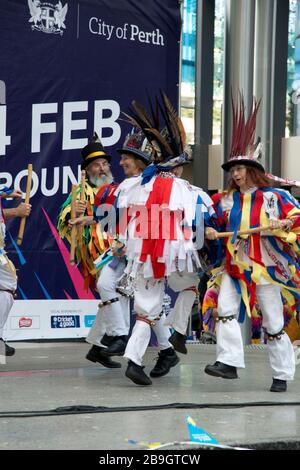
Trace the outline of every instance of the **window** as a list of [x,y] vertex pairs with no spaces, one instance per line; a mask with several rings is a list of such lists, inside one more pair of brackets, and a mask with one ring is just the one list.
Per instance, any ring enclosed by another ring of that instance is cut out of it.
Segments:
[[182,56],[181,79],[181,116],[187,135],[188,143],[194,144],[195,107],[195,60],[196,38],[196,10],[197,0],[184,0],[183,7],[182,46]]
[[300,0],[290,0],[289,5],[289,21],[288,44],[287,75],[287,86],[286,101],[287,105],[286,120],[286,137],[295,136],[300,135]]
[[[182,55],[181,80],[181,117],[186,130],[189,143],[194,144],[195,122],[195,62],[196,40],[196,22],[197,0],[184,0],[183,5]],[[223,96],[224,66],[224,30],[225,0],[215,0],[215,22],[214,27],[215,31],[214,48],[214,66],[213,89],[213,135],[212,144],[220,144],[222,139],[222,118]]]
[[214,71],[213,94],[213,131],[212,144],[220,144],[222,141],[222,120],[223,98],[224,67],[224,29],[225,7],[224,0],[216,0],[215,5],[215,20],[214,29],[215,33],[214,44]]

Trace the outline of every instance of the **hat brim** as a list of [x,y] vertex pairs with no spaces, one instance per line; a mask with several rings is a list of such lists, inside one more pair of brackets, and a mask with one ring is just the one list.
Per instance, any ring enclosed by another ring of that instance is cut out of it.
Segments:
[[148,164],[152,163],[152,161],[150,157],[143,152],[138,149],[127,147],[125,147],[121,149],[117,149],[117,151],[120,155],[125,154],[131,155],[139,159]]
[[81,165],[81,170],[83,170],[87,168],[90,164],[97,160],[102,159],[106,159],[110,164],[111,159],[111,155],[107,154],[103,154],[105,155],[99,155],[83,161]]
[[221,165],[222,169],[228,172],[233,166],[239,165],[241,164],[247,166],[253,167],[259,169],[264,172],[265,172],[265,170],[263,166],[259,163],[255,161],[248,159],[233,159],[230,161],[226,162]]
[[163,169],[160,171],[172,171],[172,170],[181,166],[185,166],[191,163],[191,159],[190,161],[187,161],[179,163],[178,164],[174,166],[168,167],[169,168],[165,170]]

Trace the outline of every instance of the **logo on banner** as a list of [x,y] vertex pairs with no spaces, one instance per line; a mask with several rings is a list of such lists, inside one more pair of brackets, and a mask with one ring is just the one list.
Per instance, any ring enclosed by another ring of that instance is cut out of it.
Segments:
[[80,326],[80,316],[78,315],[64,315],[62,316],[51,316],[51,328],[79,328]]
[[32,318],[27,317],[23,317],[19,319],[19,328],[30,328],[32,326],[32,322],[33,322]]
[[68,9],[68,5],[67,3],[63,6],[60,0],[54,5],[48,2],[41,2],[38,0],[28,0],[28,4],[30,12],[31,17],[29,20],[29,22],[34,24],[31,26],[32,30],[38,30],[44,32],[44,33],[63,34],[65,28],[66,30],[65,21],[66,16]]
[[91,328],[93,325],[96,318],[96,315],[85,315],[84,318],[84,326],[87,328]]
[[40,327],[40,317],[38,316],[33,316],[29,317],[25,316],[21,317],[14,316],[10,318],[10,326],[11,330],[18,330],[26,328],[35,329],[39,329]]

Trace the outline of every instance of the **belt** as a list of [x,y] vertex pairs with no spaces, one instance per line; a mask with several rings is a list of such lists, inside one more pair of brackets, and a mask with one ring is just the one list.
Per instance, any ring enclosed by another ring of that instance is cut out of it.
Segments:
[[156,325],[156,321],[159,321],[161,317],[161,316],[156,317],[153,319],[151,319],[151,320],[144,316],[137,314],[136,315],[136,321],[141,321],[146,323],[149,324],[150,327],[152,327]]
[[6,292],[10,293],[13,297],[15,300],[17,297],[17,292],[12,290],[6,289],[0,289],[1,292]]
[[109,300],[103,301],[100,302],[98,306],[100,308],[104,307],[105,306],[110,305],[115,302],[119,301],[119,298],[117,297],[115,298],[113,298]]

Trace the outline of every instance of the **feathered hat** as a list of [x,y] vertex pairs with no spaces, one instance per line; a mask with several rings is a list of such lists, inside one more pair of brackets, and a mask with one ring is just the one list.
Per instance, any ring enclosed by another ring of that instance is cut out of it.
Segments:
[[125,115],[131,124],[141,129],[143,133],[152,146],[153,150],[153,164],[159,168],[159,171],[168,171],[178,166],[191,162],[191,149],[187,143],[186,134],[182,122],[167,96],[161,92],[159,97],[156,96],[153,101],[148,97],[149,107],[149,112],[141,104],[136,101],[132,101],[129,113]]
[[91,163],[97,159],[102,158],[106,159],[109,163],[111,159],[111,155],[107,154],[96,132],[95,131],[93,136],[87,145],[82,149],[81,153],[83,160],[81,167],[82,170],[86,169],[87,166]]
[[231,147],[228,161],[221,165],[225,171],[229,171],[234,165],[241,164],[252,166],[257,168],[265,172],[264,168],[260,161],[262,154],[262,146],[259,138],[254,144],[257,114],[260,106],[260,100],[258,101],[254,98],[252,102],[251,109],[248,118],[245,117],[245,105],[243,96],[240,93],[236,104],[234,103],[233,98],[231,98],[232,104],[232,130]]
[[132,155],[137,158],[141,160],[148,165],[152,162],[153,148],[144,134],[140,129],[136,131],[133,127],[131,134],[130,132],[126,137],[122,148],[117,150],[118,153],[123,154],[127,154]]

